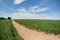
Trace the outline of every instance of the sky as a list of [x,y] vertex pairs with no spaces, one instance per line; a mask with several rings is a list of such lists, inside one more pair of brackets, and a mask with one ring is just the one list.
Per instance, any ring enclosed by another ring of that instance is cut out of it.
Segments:
[[55,19],[60,20],[60,0],[0,0],[0,17],[9,17],[9,16],[13,19],[52,19],[57,20]]

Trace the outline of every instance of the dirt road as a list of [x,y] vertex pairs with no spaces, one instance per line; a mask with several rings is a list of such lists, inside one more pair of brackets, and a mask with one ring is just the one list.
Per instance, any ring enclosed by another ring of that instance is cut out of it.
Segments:
[[32,30],[29,29],[19,24],[14,21],[12,21],[13,24],[19,35],[25,40],[60,40],[60,35],[53,35],[55,34],[47,35],[47,34],[43,32],[39,32]]

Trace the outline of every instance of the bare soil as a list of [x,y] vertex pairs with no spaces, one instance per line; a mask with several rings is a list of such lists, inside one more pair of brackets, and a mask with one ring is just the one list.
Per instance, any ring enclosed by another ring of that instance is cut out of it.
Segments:
[[19,24],[14,21],[12,21],[13,24],[19,35],[25,40],[60,40],[60,35],[49,34],[43,33],[45,32],[39,32],[29,29],[24,26]]

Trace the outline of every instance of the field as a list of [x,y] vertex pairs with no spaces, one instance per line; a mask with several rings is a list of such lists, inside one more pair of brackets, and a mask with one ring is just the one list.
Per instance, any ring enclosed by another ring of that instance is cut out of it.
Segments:
[[20,19],[16,19],[15,21],[22,25],[26,25],[24,26],[33,30],[42,31],[46,33],[49,33],[60,34],[60,20],[34,20],[30,19],[32,20],[26,19],[23,20],[23,19],[18,20]]
[[23,40],[18,34],[14,27],[13,26],[11,22],[11,20],[0,20],[0,40]]

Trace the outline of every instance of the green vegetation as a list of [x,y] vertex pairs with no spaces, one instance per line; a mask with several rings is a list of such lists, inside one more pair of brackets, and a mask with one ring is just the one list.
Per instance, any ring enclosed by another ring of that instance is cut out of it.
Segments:
[[11,17],[8,17],[9,20],[11,20]]
[[2,17],[0,17],[0,20],[6,20],[6,18]]
[[11,22],[11,20],[0,20],[0,40],[23,40],[18,34],[14,27],[13,26]]
[[35,30],[39,31],[43,31],[47,33],[49,33],[60,34],[60,20],[26,20],[28,19],[24,20],[23,19],[19,20],[14,20],[17,22],[22,25],[24,25],[29,28]]

